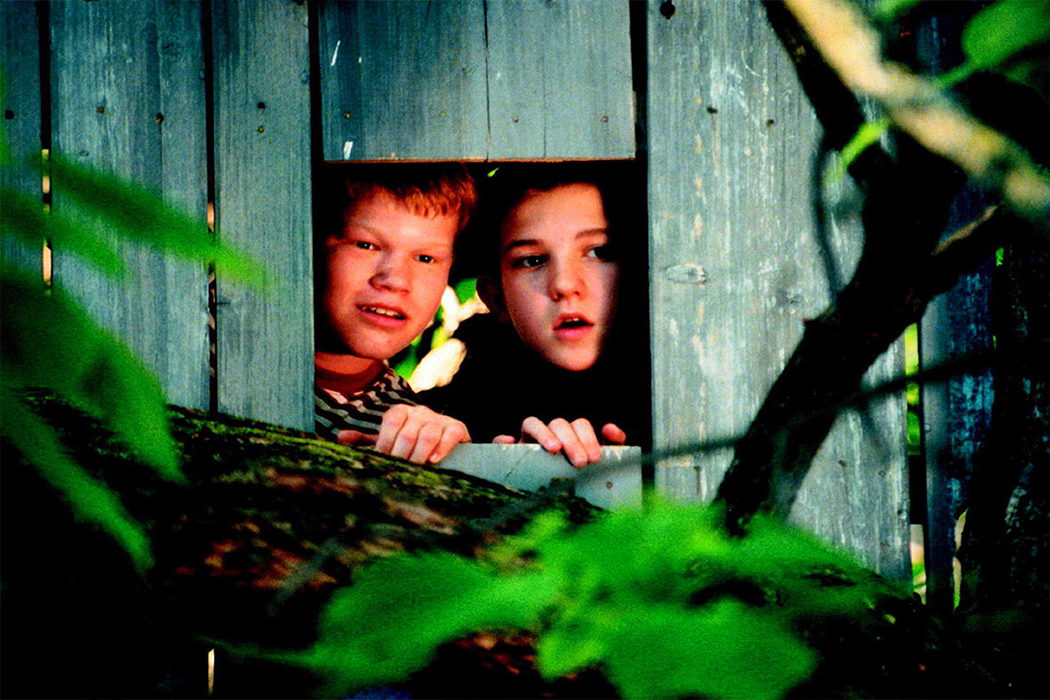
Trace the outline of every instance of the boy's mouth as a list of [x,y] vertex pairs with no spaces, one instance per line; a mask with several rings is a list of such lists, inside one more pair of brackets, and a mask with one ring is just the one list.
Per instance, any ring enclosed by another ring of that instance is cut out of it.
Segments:
[[386,307],[367,305],[361,305],[357,307],[364,312],[393,320],[405,320],[407,317],[398,310]]

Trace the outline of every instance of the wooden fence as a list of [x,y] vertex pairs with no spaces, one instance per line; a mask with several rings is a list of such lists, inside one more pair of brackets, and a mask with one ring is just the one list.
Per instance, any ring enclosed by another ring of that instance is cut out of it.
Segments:
[[[823,249],[814,227],[810,173],[820,128],[758,1],[594,2],[590,0],[487,0],[319,2],[315,5],[289,0],[32,2],[17,0],[0,4],[3,23],[4,137],[16,158],[48,147],[80,162],[135,179],[203,221],[211,201],[218,236],[264,261],[279,294],[262,296],[216,277],[215,331],[209,329],[208,271],[143,250],[126,251],[137,273],[127,285],[111,282],[54,250],[54,282],[73,292],[158,373],[172,402],[312,429],[311,172],[320,161],[387,160],[639,159],[647,169],[654,448],[741,434],[803,332],[803,319],[819,314],[851,273],[863,242],[855,213],[831,213]],[[903,581],[910,577],[906,404],[901,394],[841,416],[816,459],[791,517],[823,537],[846,546],[883,574]],[[729,461],[729,451],[665,460],[656,467],[655,490],[673,499],[709,501]],[[903,373],[903,350],[898,343],[871,368],[867,380],[877,382]],[[39,193],[40,182],[4,173],[3,186]],[[212,378],[208,345],[213,336],[219,358]],[[844,184],[825,194],[833,200],[852,196]],[[62,211],[63,192],[53,192],[53,208]],[[927,408],[927,425],[942,424]],[[949,338],[926,352],[942,353]]]

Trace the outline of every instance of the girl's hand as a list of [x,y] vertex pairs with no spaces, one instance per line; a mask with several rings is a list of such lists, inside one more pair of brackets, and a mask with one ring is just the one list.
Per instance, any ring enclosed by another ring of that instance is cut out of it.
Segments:
[[[499,435],[492,442],[500,444],[512,444],[516,442],[538,442],[547,451],[553,453],[563,452],[570,462],[577,467],[581,467],[598,462],[602,458],[601,445],[592,425],[589,420],[581,418],[570,422],[562,418],[557,418],[546,424],[534,416],[523,420],[520,439],[516,440],[511,435]],[[606,444],[622,445],[626,440],[626,433],[614,424],[608,423],[601,427],[601,437]]]

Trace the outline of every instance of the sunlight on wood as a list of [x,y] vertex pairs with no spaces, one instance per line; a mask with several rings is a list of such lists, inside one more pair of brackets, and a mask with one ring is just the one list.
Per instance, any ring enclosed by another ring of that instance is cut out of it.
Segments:
[[208,651],[207,694],[210,698],[213,694],[214,688],[215,653],[214,647]]

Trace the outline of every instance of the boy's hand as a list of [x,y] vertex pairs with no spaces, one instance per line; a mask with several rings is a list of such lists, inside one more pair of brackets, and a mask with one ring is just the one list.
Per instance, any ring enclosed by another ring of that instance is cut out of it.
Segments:
[[341,431],[338,436],[339,443],[354,444],[362,442],[374,443],[375,449],[379,452],[404,459],[416,464],[436,463],[443,459],[457,444],[471,441],[468,430],[461,421],[435,412],[427,407],[402,404],[396,404],[384,413],[379,435],[368,435],[349,430]]
[[[589,420],[581,418],[571,422],[561,418],[554,419],[547,425],[537,418],[530,417],[523,420],[520,442],[539,442],[548,452],[555,453],[563,451],[570,462],[578,468],[600,461],[602,455],[599,440]],[[626,440],[626,433],[614,424],[608,423],[601,428],[601,437],[608,444],[623,445]],[[512,444],[519,441],[508,435],[499,435],[492,442],[500,444]]]

